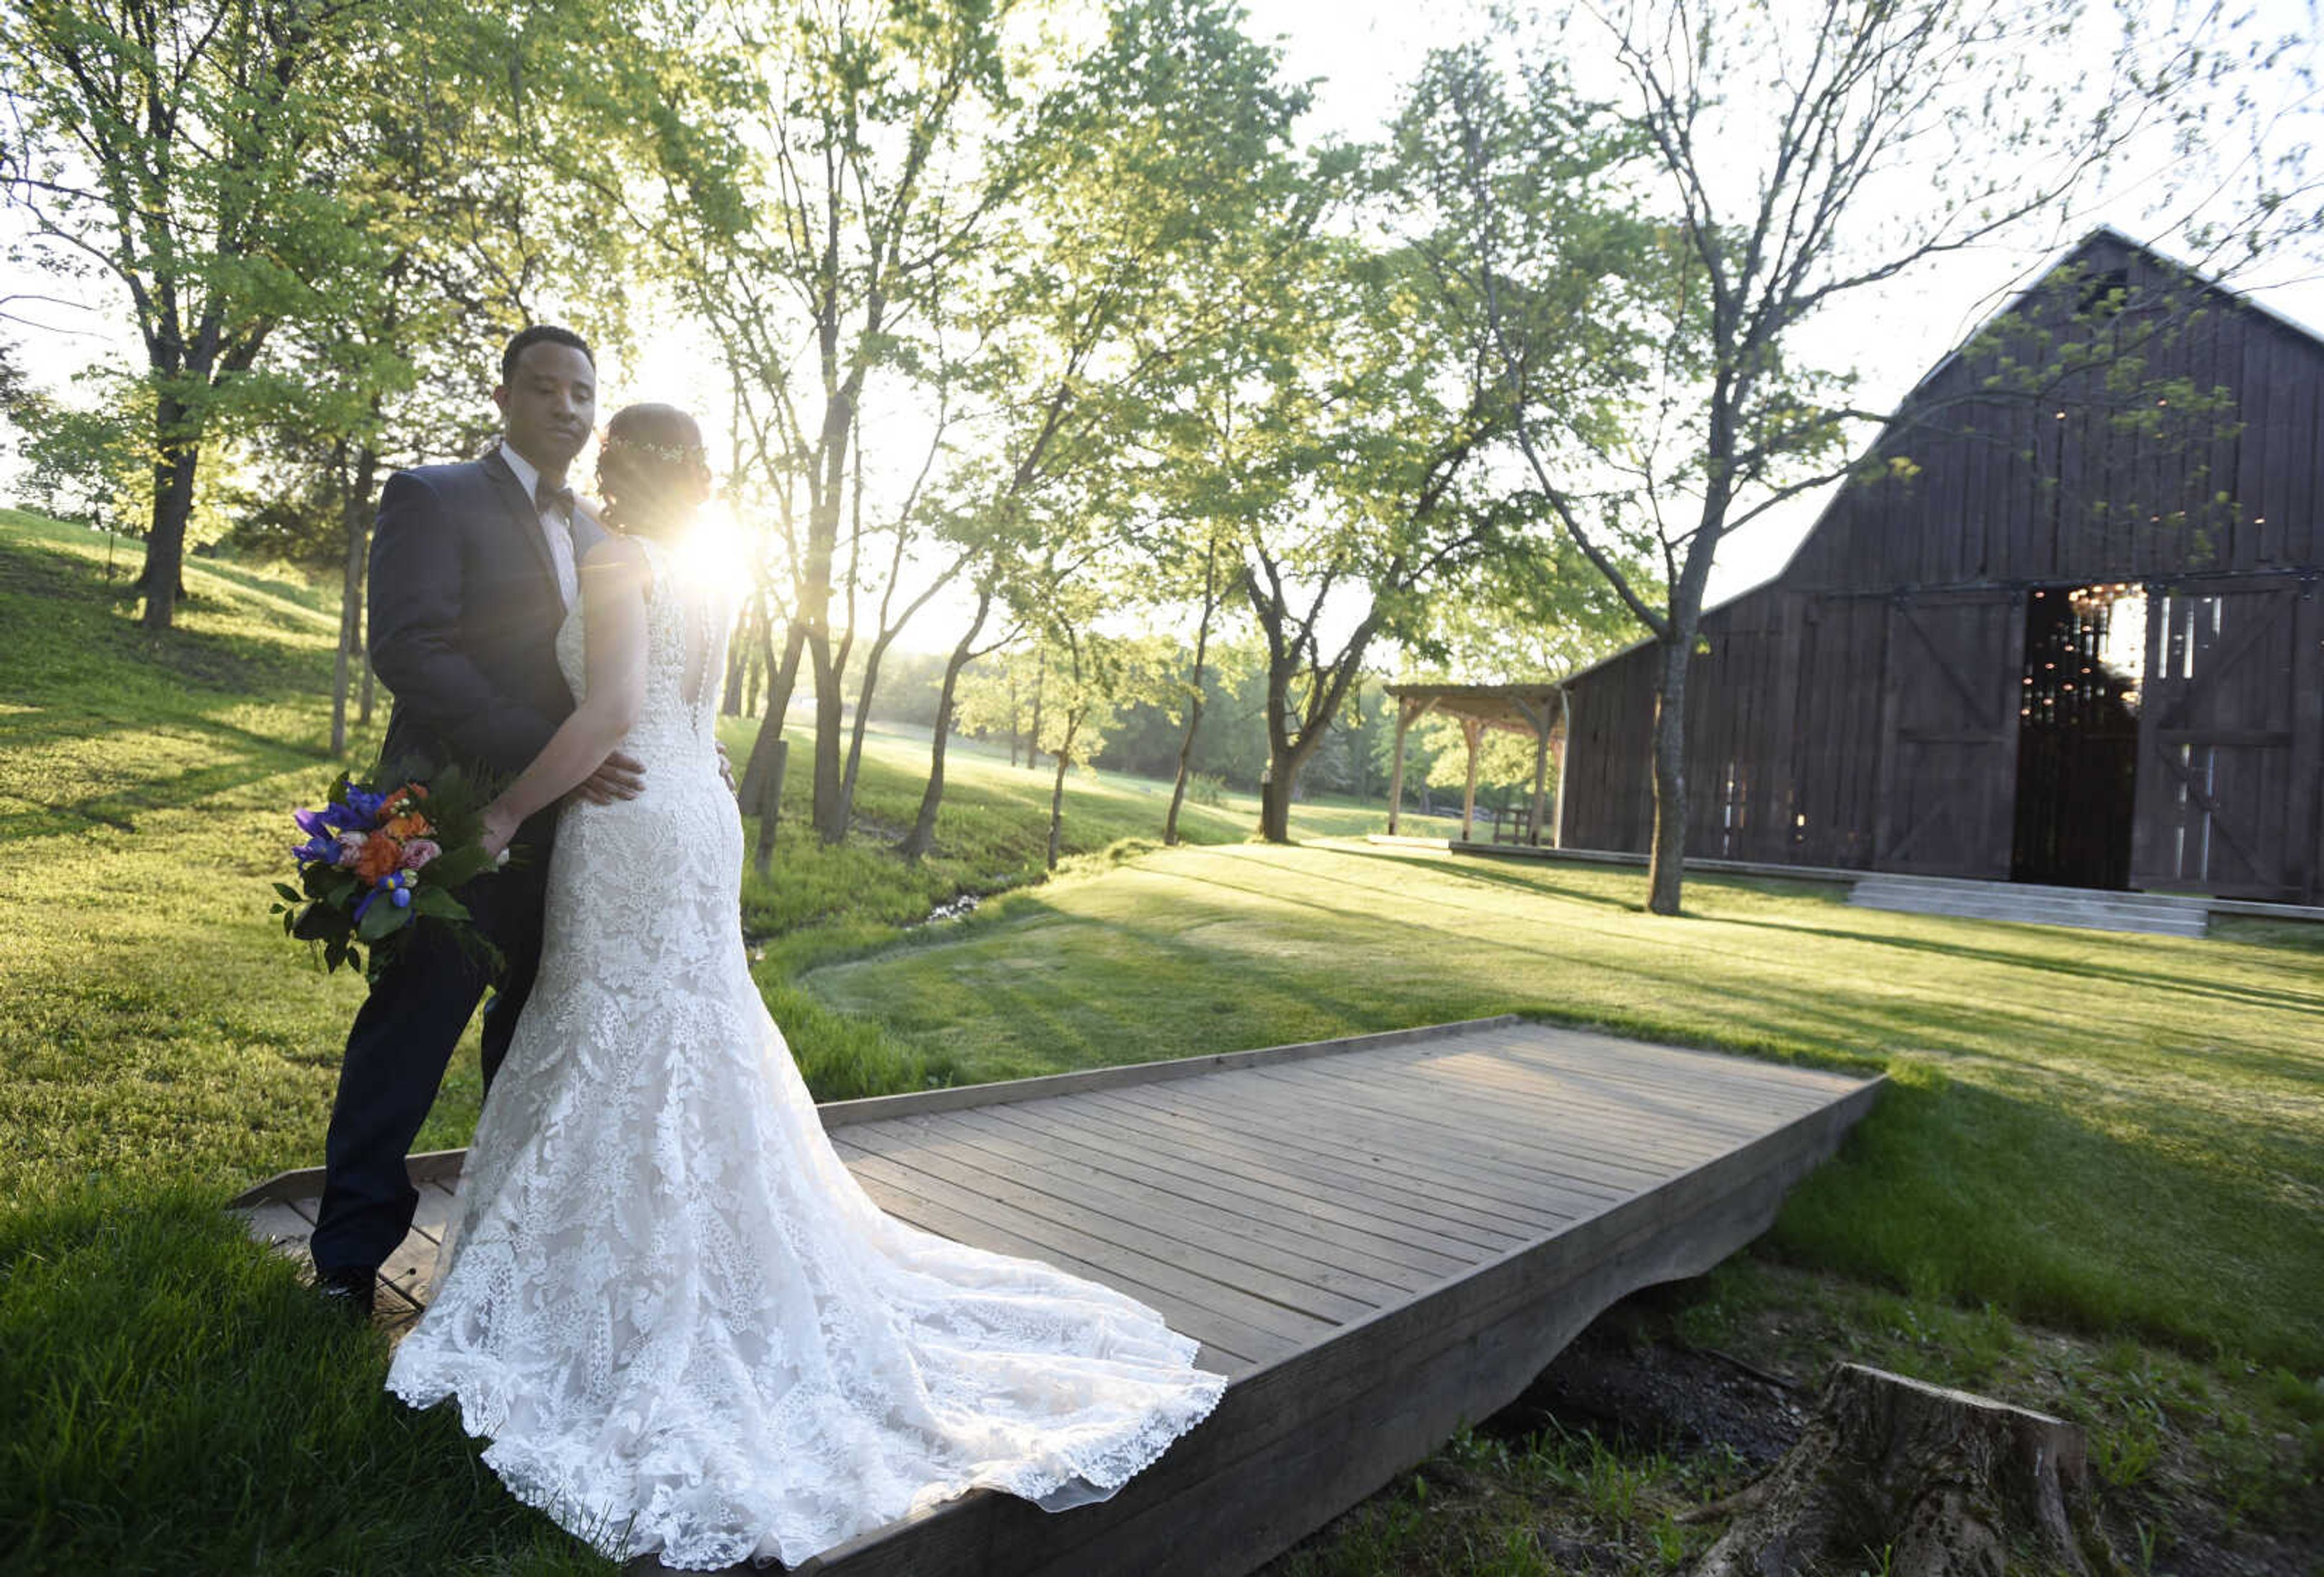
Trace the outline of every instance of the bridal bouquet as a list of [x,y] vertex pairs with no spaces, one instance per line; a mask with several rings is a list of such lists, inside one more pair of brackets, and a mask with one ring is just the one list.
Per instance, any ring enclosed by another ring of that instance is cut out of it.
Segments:
[[269,912],[281,915],[286,936],[319,945],[323,967],[360,966],[374,978],[420,922],[455,927],[462,945],[493,951],[453,891],[497,864],[482,845],[482,813],[485,801],[455,769],[422,782],[408,781],[381,791],[340,774],[322,808],[294,811],[294,821],[308,841],[292,846],[300,884],[273,883],[280,899]]

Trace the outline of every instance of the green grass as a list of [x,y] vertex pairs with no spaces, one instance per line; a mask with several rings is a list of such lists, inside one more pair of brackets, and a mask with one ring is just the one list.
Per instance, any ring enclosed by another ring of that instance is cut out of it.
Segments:
[[[1070,780],[1065,879],[1039,886],[1049,777],[975,747],[955,749],[937,853],[908,868],[887,849],[918,805],[926,736],[876,729],[866,753],[858,837],[827,849],[806,832],[809,771],[795,751],[773,879],[745,883],[757,977],[822,1099],[1522,1010],[1675,1040],[1891,1072],[1891,1097],[1784,1214],[1773,1251],[1837,1285],[1831,1341],[1876,1350],[1895,1309],[1945,1333],[2055,1323],[2127,1348],[2140,1371],[2182,1376],[2162,1389],[2173,1425],[2227,1440],[2201,1493],[2225,1505],[2230,1480],[2308,1476],[2249,1515],[2297,1517],[2313,1490],[2324,1260],[2317,933],[2255,920],[2209,945],[2039,931],[1846,910],[1809,887],[1696,881],[1687,920],[1648,919],[1634,874],[1387,853],[1359,845],[1275,849],[1247,844],[1249,802],[1186,810],[1187,848],[1154,848],[1167,788],[1098,773]],[[384,1344],[318,1321],[287,1263],[251,1246],[214,1207],[257,1176],[316,1161],[358,982],[316,974],[264,913],[300,805],[336,770],[326,748],[333,598],[244,567],[194,560],[180,630],[148,635],[102,583],[103,539],[0,511],[0,1570],[546,1571],[606,1569],[506,1496],[447,1416],[411,1416],[383,1396]],[[2065,1367],[2098,1410],[2112,1470],[2135,1480],[2143,1438],[2094,1357]],[[481,1096],[472,1040],[450,1073],[421,1146],[464,1144]],[[1764,1306],[1804,1273],[1755,1257],[1704,1296],[1721,1309]],[[1438,1516],[1377,1559],[1409,1569],[1498,1569],[1432,1540]],[[1381,812],[1331,804],[1299,807],[1304,836],[1369,831]],[[1586,1495],[1621,1478],[1577,1444],[1555,1465]],[[999,895],[969,920],[906,928],[962,890]],[[1658,1491],[1631,1497],[1631,1548],[1653,1550]],[[1950,1338],[1920,1360],[1932,1372],[1957,1360]]]
[[1894,1086],[1843,1156],[1804,1185],[1783,1216],[1776,1241],[1800,1258],[1931,1297],[1991,1300],[2018,1315],[2317,1370],[2324,1356],[2324,976],[2310,953],[2264,945],[2017,927],[1857,909],[1811,885],[1692,880],[1687,918],[1674,923],[1643,912],[1644,876],[1628,871],[1418,855],[1360,845],[1244,845],[1155,852],[1106,875],[1015,895],[973,918],[878,956],[810,970],[801,982],[837,1011],[879,1022],[908,1047],[946,1047],[972,1080],[1307,1039],[1501,1011],[1609,1026],[1627,1034],[1887,1072]]

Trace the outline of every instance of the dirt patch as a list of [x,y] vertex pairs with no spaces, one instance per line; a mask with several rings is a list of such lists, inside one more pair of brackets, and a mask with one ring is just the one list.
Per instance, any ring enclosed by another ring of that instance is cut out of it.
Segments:
[[1604,1315],[1565,1349],[1521,1397],[1481,1427],[1503,1438],[1520,1439],[1553,1423],[1568,1429],[1582,1429],[1628,1447],[1677,1453],[1725,1448],[1755,1473],[1771,1465],[1794,1444],[1812,1399],[1789,1379],[1720,1351],[1692,1349],[1650,1334],[1646,1312],[1624,1305]]

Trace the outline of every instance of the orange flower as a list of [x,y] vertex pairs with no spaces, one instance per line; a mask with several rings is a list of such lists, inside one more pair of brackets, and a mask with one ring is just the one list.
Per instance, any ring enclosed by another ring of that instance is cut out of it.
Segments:
[[386,822],[383,829],[388,835],[400,841],[426,836],[434,832],[432,825],[425,816],[415,811],[395,816]]
[[401,853],[400,845],[393,837],[376,832],[368,836],[355,866],[355,872],[365,881],[374,881],[398,870]]

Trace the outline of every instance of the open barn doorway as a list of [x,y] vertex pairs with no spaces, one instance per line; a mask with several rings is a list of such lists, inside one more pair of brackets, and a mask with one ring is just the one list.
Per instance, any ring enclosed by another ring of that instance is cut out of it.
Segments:
[[2147,602],[2144,587],[2126,582],[2088,586],[2036,587],[2027,598],[2012,877],[2023,882],[2120,890],[2129,886],[2135,802],[2140,687],[2145,669]]

